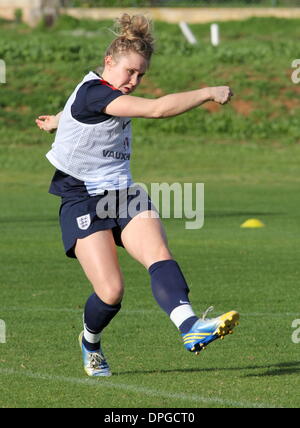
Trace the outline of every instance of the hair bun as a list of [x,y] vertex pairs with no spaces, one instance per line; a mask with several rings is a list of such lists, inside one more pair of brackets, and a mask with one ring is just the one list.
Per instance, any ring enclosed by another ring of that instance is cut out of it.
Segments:
[[125,12],[117,21],[118,30],[119,36],[124,38],[128,40],[141,39],[150,44],[153,45],[153,38],[151,32],[151,24],[150,20],[143,15],[135,15],[131,16]]
[[116,20],[116,32],[113,33],[117,36],[110,45],[106,51],[105,56],[112,56],[116,58],[120,55],[132,51],[137,53],[145,57],[149,62],[154,51],[154,39],[152,35],[152,23],[145,15],[135,15],[131,16],[125,12],[120,18]]

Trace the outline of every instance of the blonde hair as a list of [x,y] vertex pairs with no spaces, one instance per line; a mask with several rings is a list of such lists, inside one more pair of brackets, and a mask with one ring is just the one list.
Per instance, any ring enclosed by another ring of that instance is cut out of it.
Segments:
[[117,37],[111,44],[106,51],[105,56],[112,56],[115,60],[120,55],[132,51],[142,55],[149,63],[154,50],[154,39],[152,35],[152,23],[145,15],[135,15],[131,16],[126,13],[124,13],[120,18],[116,20],[116,33]]

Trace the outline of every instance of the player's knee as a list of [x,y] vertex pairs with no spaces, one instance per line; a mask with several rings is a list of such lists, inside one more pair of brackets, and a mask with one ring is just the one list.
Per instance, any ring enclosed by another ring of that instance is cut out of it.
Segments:
[[122,287],[112,287],[114,288],[109,288],[106,293],[108,302],[108,304],[112,305],[116,305],[120,303],[122,301],[124,293],[124,288]]
[[99,281],[99,282],[95,288],[96,293],[98,294],[101,299],[101,300],[110,305],[115,305],[119,304],[122,300],[124,293],[124,288],[123,281],[121,280],[112,280],[108,281]]

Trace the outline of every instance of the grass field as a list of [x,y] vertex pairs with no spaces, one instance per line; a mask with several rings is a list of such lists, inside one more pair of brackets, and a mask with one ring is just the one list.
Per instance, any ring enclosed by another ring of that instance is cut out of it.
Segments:
[[[234,335],[212,344],[198,358],[185,351],[175,328],[157,306],[151,294],[148,274],[120,248],[119,255],[126,286],[123,308],[103,335],[103,347],[113,372],[113,378],[96,380],[87,378],[83,371],[77,336],[81,329],[82,307],[91,290],[78,264],[64,257],[57,217],[59,199],[46,194],[53,170],[44,157],[52,138],[33,128],[35,115],[58,109],[62,99],[82,72],[82,68],[74,69],[76,61],[32,62],[32,52],[22,66],[15,58],[11,67],[18,79],[9,74],[7,84],[1,86],[0,155],[1,240],[0,245],[1,275],[0,319],[4,320],[7,328],[6,344],[0,343],[0,407],[198,408],[211,407],[299,407],[300,345],[292,342],[292,321],[300,318],[299,299],[299,213],[299,170],[300,148],[297,135],[299,105],[296,98],[297,88],[287,77],[292,57],[293,46],[283,59],[273,45],[273,58],[278,59],[278,74],[274,73],[273,78],[263,77],[263,66],[274,71],[274,64],[269,64],[268,37],[261,30],[259,48],[267,54],[256,65],[255,79],[248,79],[252,91],[246,95],[245,69],[254,70],[253,59],[257,52],[254,47],[252,59],[241,63],[238,70],[236,62],[208,66],[200,71],[199,83],[206,71],[208,82],[225,72],[238,93],[236,99],[250,104],[253,110],[241,113],[237,106],[226,106],[225,111],[197,110],[186,115],[194,123],[198,113],[200,123],[191,128],[185,116],[154,126],[153,121],[135,121],[135,141],[133,163],[134,179],[144,182],[205,182],[205,226],[199,230],[185,230],[183,219],[164,220],[171,248],[189,283],[193,305],[199,314],[212,304],[215,308],[213,316],[233,308],[241,312],[241,322]],[[191,87],[197,71],[191,67],[197,53],[193,51],[187,59],[190,63],[190,76],[180,65],[177,76],[159,75],[159,68],[169,60],[159,55],[139,93],[149,95],[154,81],[156,91],[171,91],[173,85]],[[240,52],[252,41],[250,28],[238,23],[228,27],[227,38],[233,53]],[[254,230],[240,229],[240,223],[251,217],[260,218],[267,227]],[[20,33],[7,28],[3,34],[13,43],[22,43]],[[300,24],[293,21],[289,26],[295,32],[287,34],[286,52]],[[25,28],[24,44],[33,44],[37,34]],[[280,40],[283,26],[276,27],[276,21],[266,20]],[[224,124],[210,133],[209,125],[219,121]],[[197,34],[204,34],[206,26],[194,26]],[[264,28],[259,20],[254,20],[252,29]],[[263,97],[264,85],[274,85]],[[259,132],[246,133],[256,125],[261,128]],[[171,65],[177,61],[170,52]],[[169,26],[170,36],[176,27]],[[278,92],[282,98],[282,106],[278,99]]]

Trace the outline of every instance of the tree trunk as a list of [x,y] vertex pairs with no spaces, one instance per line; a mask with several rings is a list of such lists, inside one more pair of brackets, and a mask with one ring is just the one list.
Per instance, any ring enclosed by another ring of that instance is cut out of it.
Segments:
[[60,0],[42,0],[41,3],[41,11],[44,23],[45,23],[46,27],[50,27],[53,26],[59,14],[60,2],[61,4]]

